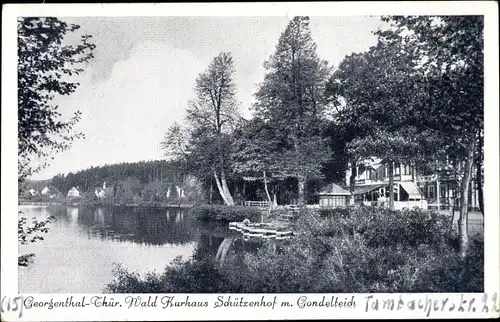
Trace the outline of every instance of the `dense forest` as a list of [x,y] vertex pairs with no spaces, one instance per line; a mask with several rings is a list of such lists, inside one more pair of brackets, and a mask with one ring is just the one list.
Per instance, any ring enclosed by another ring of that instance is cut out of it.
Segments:
[[[33,188],[39,195],[46,186],[51,190],[49,195],[54,195],[60,198],[66,197],[69,190],[74,187],[78,189],[84,201],[98,201],[95,191],[103,188],[103,184],[106,183],[106,197],[100,201],[118,204],[125,203],[184,202],[195,202],[203,200],[217,204],[224,202],[217,192],[217,187],[214,180],[206,179],[201,181],[194,178],[192,174],[187,170],[187,165],[179,161],[153,160],[130,163],[123,163],[100,166],[96,166],[73,173],[59,174],[50,179],[44,180],[26,180],[19,185],[19,191],[21,195],[29,196],[28,191]],[[252,180],[252,178],[240,179],[229,178],[228,185],[235,190],[235,200],[238,204],[248,200],[262,200],[266,198],[264,185],[258,180]],[[277,195],[277,202],[281,204],[289,202],[297,197],[294,179],[288,179],[278,183],[270,181],[269,185]],[[323,184],[323,180],[316,180],[308,183],[309,191],[307,200],[312,201]],[[332,176],[325,167],[324,171],[327,178],[341,180],[338,173]]]
[[163,160],[156,160],[154,161],[144,161],[133,163],[123,163],[93,167],[73,173],[69,173],[65,175],[60,174],[51,179],[51,183],[56,189],[62,192],[66,192],[73,187],[77,187],[82,192],[90,190],[92,191],[96,188],[101,187],[105,181],[109,187],[120,181],[124,181],[128,179],[132,179],[143,185],[162,182],[179,183],[183,181],[185,173],[179,163],[170,162]]
[[[76,187],[84,201],[97,201],[118,204],[162,202],[179,202],[199,200],[203,198],[201,184],[188,174],[180,162],[159,160],[130,163],[123,163],[93,167],[73,173],[71,172],[65,175],[60,174],[48,180],[36,181],[28,180],[20,185],[20,192],[25,194],[30,189],[34,189],[39,193],[47,186],[50,190],[49,196],[66,197],[69,190]],[[103,189],[106,183],[104,197],[98,198],[96,191]]]

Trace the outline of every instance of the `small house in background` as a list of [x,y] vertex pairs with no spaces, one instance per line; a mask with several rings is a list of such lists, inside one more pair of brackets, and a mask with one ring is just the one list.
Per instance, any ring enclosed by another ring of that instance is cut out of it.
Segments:
[[41,192],[42,195],[47,195],[50,191],[51,190],[47,187],[45,187]]
[[350,192],[346,190],[337,184],[331,183],[324,188],[319,194],[319,206],[323,208],[346,207],[349,203]]
[[29,189],[28,191],[28,195],[31,196],[36,196],[38,195],[38,191],[34,189]]
[[80,197],[80,193],[78,189],[74,187],[73,187],[68,191],[67,196],[68,197],[73,198]]
[[101,199],[105,198],[109,193],[110,195],[110,189],[106,187],[106,182],[104,182],[102,188],[96,188],[94,192],[97,198]]
[[179,197],[180,198],[186,197],[185,196],[184,189],[178,186],[176,186],[177,194]]

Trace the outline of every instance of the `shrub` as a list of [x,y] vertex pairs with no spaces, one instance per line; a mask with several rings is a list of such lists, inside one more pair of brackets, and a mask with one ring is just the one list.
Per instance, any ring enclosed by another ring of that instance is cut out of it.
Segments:
[[180,256],[173,260],[171,264],[167,266],[162,274],[147,272],[143,278],[137,272],[130,272],[118,263],[113,270],[115,280],[106,286],[103,291],[107,293],[222,293],[227,289],[225,278],[210,258],[206,258],[195,261],[193,260],[184,261]]
[[164,286],[164,282],[161,275],[153,272],[147,273],[143,279],[138,273],[127,271],[121,264],[117,264],[113,269],[113,275],[115,276],[115,280],[110,283],[105,287],[104,292],[113,293],[161,293]]
[[229,222],[242,221],[247,218],[251,221],[260,221],[261,215],[261,211],[257,208],[238,206],[207,205],[200,205],[192,208],[192,213],[197,220],[208,221],[214,221]]
[[[417,246],[422,244],[437,245],[441,245],[448,241],[449,217],[435,212],[422,210],[418,209],[399,211],[384,208],[362,207],[357,208],[341,208],[325,211],[320,211],[320,216],[315,216],[316,221],[313,225],[318,225],[318,220],[323,223],[316,227],[310,227],[307,229],[323,234],[359,234],[363,235],[371,247],[381,247],[391,244],[403,244],[409,246]],[[311,214],[306,217],[301,217],[302,221],[299,225],[307,225],[312,223]],[[323,229],[326,231],[318,231],[318,229]],[[318,219],[320,218],[326,218],[326,220]]]

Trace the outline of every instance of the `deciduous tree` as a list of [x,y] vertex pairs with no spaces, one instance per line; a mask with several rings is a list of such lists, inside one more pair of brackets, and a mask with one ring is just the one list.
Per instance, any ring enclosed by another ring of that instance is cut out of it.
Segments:
[[195,89],[196,98],[189,103],[184,131],[177,124],[170,128],[163,145],[168,152],[175,156],[183,158],[188,162],[190,169],[202,179],[213,177],[224,203],[228,205],[235,205],[228,183],[228,175],[231,171],[230,160],[232,133],[240,119],[239,112],[239,105],[236,99],[236,88],[234,80],[235,71],[233,59],[231,53],[220,53],[210,64],[205,72],[201,73],[196,80]]
[[28,176],[38,171],[46,164],[32,169],[31,161],[35,155],[44,162],[53,153],[70,148],[71,141],[82,136],[82,133],[72,133],[73,126],[79,121],[81,113],[76,110],[73,117],[68,120],[62,119],[58,107],[52,104],[55,95],[71,95],[80,83],[71,80],[71,76],[80,74],[83,70],[84,64],[92,58],[95,45],[89,42],[91,35],[81,35],[81,43],[74,45],[64,44],[63,39],[67,33],[74,32],[79,29],[78,25],[69,25],[55,17],[24,17],[18,19],[18,167],[18,180],[22,181]]
[[484,22],[482,16],[453,16],[431,17],[427,16],[409,17],[383,17],[383,19],[392,24],[392,28],[378,33],[381,40],[388,44],[411,49],[412,59],[418,63],[417,70],[423,81],[423,90],[419,91],[421,97],[415,97],[417,102],[423,102],[418,110],[420,126],[436,132],[447,142],[442,148],[448,158],[457,161],[463,165],[460,169],[460,206],[459,231],[461,252],[464,257],[468,246],[467,222],[468,218],[468,197],[474,159],[478,148],[478,138],[483,130],[484,102],[484,43],[483,36]]
[[282,169],[281,176],[295,178],[297,182],[299,205],[303,205],[305,201],[305,188],[307,180],[312,177],[321,176],[322,163],[326,162],[330,156],[330,152],[327,140],[322,135],[325,127],[324,116],[326,102],[324,92],[326,83],[330,74],[328,63],[317,56],[316,45],[312,40],[308,17],[294,17],[280,37],[275,51],[263,65],[267,72],[256,94],[255,114],[267,122],[273,130],[273,137],[281,142],[277,153],[280,157],[275,160],[276,168]]

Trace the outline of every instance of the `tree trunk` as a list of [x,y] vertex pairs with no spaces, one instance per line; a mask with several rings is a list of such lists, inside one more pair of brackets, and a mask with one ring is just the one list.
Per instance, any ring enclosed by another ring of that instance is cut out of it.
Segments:
[[351,169],[351,172],[349,180],[350,192],[350,204],[353,205],[354,205],[355,198],[354,194],[355,184],[355,179],[357,175],[357,166],[356,161],[353,161]]
[[388,165],[389,179],[389,188],[388,186],[389,194],[389,208],[394,211],[394,172],[393,174],[394,168],[394,164],[391,160]]
[[484,218],[484,204],[483,183],[483,179],[482,168],[484,155],[482,154],[484,153],[483,148],[483,138],[481,134],[479,134],[479,137],[477,151],[477,156],[475,164],[476,168],[476,182],[478,193],[478,201],[480,210]]
[[484,209],[483,184],[481,174],[481,169],[479,166],[476,174],[477,178],[476,181],[478,192],[478,198],[479,206],[481,213],[483,216],[484,218]]
[[224,191],[227,202],[225,203],[230,206],[234,206],[234,201],[232,196],[227,185],[227,183],[224,170],[221,170],[221,184]]
[[303,207],[305,204],[305,188],[306,180],[304,176],[298,176],[298,203],[299,207]]
[[272,200],[268,189],[266,173],[267,172],[263,171],[263,175],[264,187],[267,198],[269,203],[272,204]]
[[224,202],[224,204],[229,205],[229,201],[228,201],[223,187],[220,180],[219,179],[215,170],[213,172],[217,187],[222,198]]
[[467,156],[463,177],[461,184],[460,199],[460,210],[458,223],[459,233],[459,237],[460,253],[462,257],[466,256],[468,245],[468,233],[467,229],[468,215],[468,204],[469,186],[474,158],[475,140],[471,139],[467,146]]
[[[299,174],[298,176],[297,174],[298,188],[298,203],[299,207],[301,207],[305,205],[305,192],[306,176]],[[294,148],[296,155],[300,155],[298,140],[297,136],[296,135],[292,135],[292,140],[294,144]]]
[[453,230],[455,214],[456,200],[456,199],[457,198],[453,197],[452,214],[450,228],[450,234]]
[[243,184],[243,189],[242,194],[243,194],[242,198],[243,200],[243,204],[245,203],[246,199],[246,182],[244,179]]

